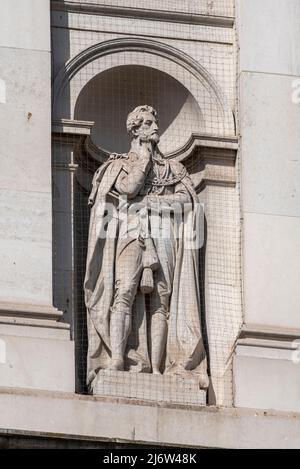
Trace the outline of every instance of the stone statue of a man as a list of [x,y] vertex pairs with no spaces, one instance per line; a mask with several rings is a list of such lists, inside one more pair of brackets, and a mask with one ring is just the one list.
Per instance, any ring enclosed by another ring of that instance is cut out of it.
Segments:
[[[174,205],[183,213],[187,205],[193,214],[198,203],[196,194],[189,176],[183,165],[179,161],[165,160],[158,147],[159,139],[157,113],[152,107],[146,105],[135,108],[128,116],[127,129],[131,138],[131,147],[129,153],[120,155],[114,154],[95,173],[92,190],[89,200],[91,211],[86,275],[84,288],[87,309],[89,346],[88,353],[88,382],[90,386],[97,373],[101,370],[131,371],[153,373],[199,374],[200,387],[207,387],[206,355],[202,339],[199,282],[198,250],[187,245],[185,233],[186,225],[183,221],[175,226],[176,215],[170,213],[168,234],[159,235],[154,229],[154,220],[161,219],[160,209],[167,211]],[[120,216],[121,207],[126,207],[126,217]],[[115,210],[108,209],[109,203]],[[109,234],[112,227],[114,235]]]

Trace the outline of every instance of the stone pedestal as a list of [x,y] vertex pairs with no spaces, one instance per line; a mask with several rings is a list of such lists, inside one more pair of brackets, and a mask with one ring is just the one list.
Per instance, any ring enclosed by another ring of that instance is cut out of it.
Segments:
[[184,377],[173,375],[158,375],[143,373],[135,373],[106,370],[100,371],[95,379],[93,389],[93,395],[119,397],[137,399],[145,401],[162,402],[178,404],[206,406],[206,391],[199,389],[199,383],[197,377]]

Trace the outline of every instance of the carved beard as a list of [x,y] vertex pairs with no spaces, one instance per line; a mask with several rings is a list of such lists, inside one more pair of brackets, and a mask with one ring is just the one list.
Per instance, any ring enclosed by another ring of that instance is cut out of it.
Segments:
[[152,134],[149,138],[149,141],[154,143],[157,144],[159,143],[160,139],[159,135],[157,134],[159,133],[154,133],[156,134]]
[[159,134],[155,132],[155,133],[150,134],[150,135],[145,132],[146,133],[141,132],[140,134],[135,137],[136,138],[140,138],[140,140],[149,142],[154,144],[158,144],[160,140],[160,138]]

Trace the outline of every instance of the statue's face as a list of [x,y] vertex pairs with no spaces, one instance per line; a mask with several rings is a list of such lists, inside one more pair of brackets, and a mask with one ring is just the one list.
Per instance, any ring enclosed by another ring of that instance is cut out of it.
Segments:
[[158,143],[160,141],[158,130],[159,132],[157,120],[155,118],[150,112],[144,112],[142,113],[143,121],[139,127],[135,130],[136,136],[138,136],[140,139],[155,143]]

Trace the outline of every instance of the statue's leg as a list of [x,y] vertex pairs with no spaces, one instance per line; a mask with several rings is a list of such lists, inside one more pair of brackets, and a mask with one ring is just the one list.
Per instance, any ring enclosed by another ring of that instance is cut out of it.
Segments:
[[129,335],[131,331],[131,319],[132,307],[141,275],[142,267],[142,251],[137,241],[135,239],[123,249],[121,253],[116,259],[116,276],[114,302],[111,309],[110,328],[111,358],[111,362],[110,369],[120,370],[124,370],[124,355]]
[[168,324],[167,324],[169,304],[170,292],[162,271],[160,270],[155,272],[154,280],[155,282],[155,287],[154,291],[150,296],[151,333],[150,344],[151,342],[151,354],[152,372],[155,374],[160,374],[163,356],[166,348],[167,334]]
[[168,322],[170,301],[174,271],[176,240],[171,235],[168,239],[163,237],[153,239],[156,250],[160,263],[159,269],[154,272],[154,291],[149,295],[150,299],[151,331],[150,339],[151,349],[151,356],[152,370],[154,374],[160,374],[162,370],[162,362],[166,349],[168,329]]
[[162,360],[166,345],[167,333],[167,322],[165,317],[157,313],[152,315],[151,324],[151,354],[152,370],[153,374],[161,374],[161,366]]
[[131,315],[123,311],[113,311],[111,317],[110,329],[111,339],[111,363],[109,367],[111,369],[122,371],[124,368],[124,355],[127,342],[131,329]]

